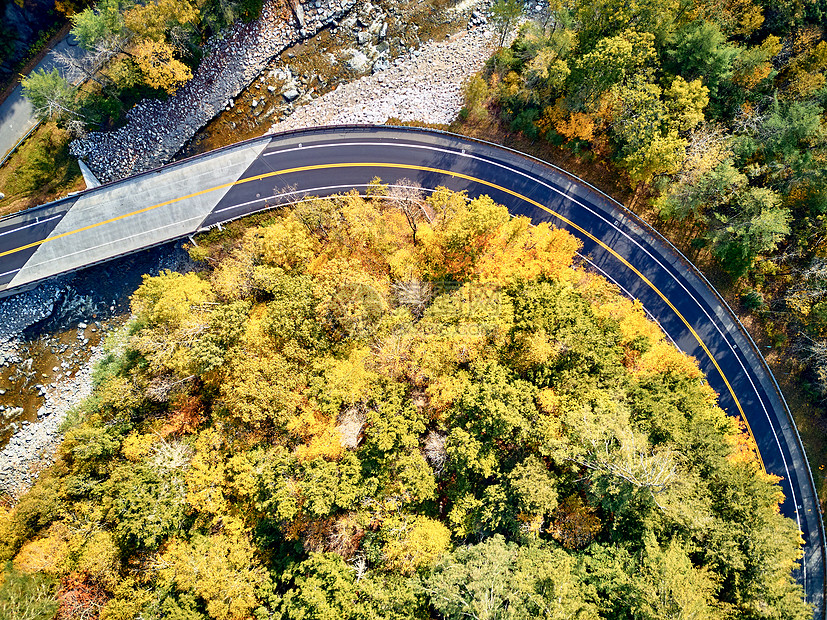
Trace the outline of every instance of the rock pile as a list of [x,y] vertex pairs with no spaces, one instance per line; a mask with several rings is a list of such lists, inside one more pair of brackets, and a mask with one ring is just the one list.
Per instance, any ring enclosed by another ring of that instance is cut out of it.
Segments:
[[[18,343],[13,337],[9,337],[5,340],[0,340],[0,367],[6,366],[20,361],[18,350]],[[0,387],[0,397],[5,393],[5,388]]]
[[166,101],[144,100],[127,113],[127,124],[116,132],[92,133],[73,142],[70,147],[71,153],[84,161],[101,181],[109,181],[154,168],[168,161],[205,124],[228,105],[230,101],[258,76],[271,58],[293,44],[312,36],[322,28],[343,16],[356,4],[356,0],[308,0],[303,4],[296,0],[294,14],[288,19],[279,14],[279,4],[273,0],[266,0],[260,18],[248,24],[237,23],[210,42],[204,58],[192,79]]
[[5,353],[6,349],[11,351],[15,348],[5,346],[17,338],[24,329],[51,315],[55,304],[62,295],[63,280],[59,278],[42,284],[35,289],[0,300],[0,358],[0,366],[11,360]]
[[474,28],[445,42],[427,44],[403,58],[397,58],[388,68],[345,85],[297,109],[287,120],[274,124],[271,128],[271,133],[312,126],[360,123],[385,123],[390,117],[405,121],[420,121],[435,124],[448,124],[455,119],[463,104],[462,85],[467,78],[480,70],[493,52],[497,37],[493,32],[484,28]]
[[[39,472],[53,462],[55,450],[63,439],[59,429],[70,409],[91,394],[91,370],[93,365],[102,355],[100,347],[93,347],[90,359],[86,365],[71,377],[51,386],[41,386],[45,399],[44,403],[37,411],[38,422],[33,424],[22,422],[22,429],[15,434],[0,454],[0,491],[16,499],[31,486]],[[3,412],[14,416],[14,411]]]

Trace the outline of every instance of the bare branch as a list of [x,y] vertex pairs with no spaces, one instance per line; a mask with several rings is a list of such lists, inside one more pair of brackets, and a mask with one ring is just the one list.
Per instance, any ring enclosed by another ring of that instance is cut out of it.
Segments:
[[392,287],[397,297],[399,304],[410,309],[415,316],[421,317],[427,305],[433,296],[433,287],[431,283],[414,278],[404,282],[397,282],[393,283]]
[[412,231],[414,246],[417,242],[416,236],[418,223],[424,219],[431,223],[433,218],[425,207],[423,191],[421,185],[407,178],[402,178],[388,188],[387,199],[392,206],[403,213]]

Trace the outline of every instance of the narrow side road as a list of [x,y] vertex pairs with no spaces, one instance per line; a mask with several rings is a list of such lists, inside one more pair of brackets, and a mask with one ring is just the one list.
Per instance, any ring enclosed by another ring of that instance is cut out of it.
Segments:
[[[6,156],[29,131],[38,124],[31,104],[23,95],[22,86],[18,83],[7,98],[0,105],[0,162]],[[42,69],[48,72],[56,67],[55,52],[61,52],[74,55],[81,53],[73,36],[70,34],[65,37],[33,68],[32,72]]]

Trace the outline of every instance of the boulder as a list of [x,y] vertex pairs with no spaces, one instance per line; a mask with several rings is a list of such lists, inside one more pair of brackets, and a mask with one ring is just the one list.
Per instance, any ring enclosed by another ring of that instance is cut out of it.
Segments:
[[389,61],[384,57],[379,57],[373,65],[372,69],[372,73],[378,73],[387,70],[390,66]]
[[361,73],[365,72],[368,66],[368,58],[363,52],[356,50],[352,50],[350,57],[346,62],[347,67],[354,72]]

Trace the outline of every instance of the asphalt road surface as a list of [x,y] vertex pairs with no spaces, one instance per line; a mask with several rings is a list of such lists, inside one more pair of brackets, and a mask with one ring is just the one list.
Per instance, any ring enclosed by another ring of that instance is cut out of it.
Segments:
[[[23,95],[21,85],[19,83],[5,100],[0,103],[0,158],[7,154],[37,123],[32,105]],[[33,68],[30,74],[41,69],[48,72],[57,67],[61,74],[65,73],[62,67],[56,64],[55,51],[79,57],[82,52],[73,35],[69,34],[56,44],[53,50],[48,53],[44,59]]]
[[780,510],[797,523],[804,537],[804,558],[796,574],[819,618],[824,618],[825,570],[824,526],[810,469],[788,408],[760,352],[722,299],[695,268],[661,236],[616,202],[561,170],[500,147],[432,131],[384,127],[332,127],[262,137],[108,185],[0,221],[0,296],[52,275],[80,268],[87,262],[97,262],[208,228],[257,211],[306,198],[365,188],[375,175],[391,185],[406,177],[429,190],[441,185],[476,196],[486,194],[516,213],[566,229],[583,241],[582,259],[619,286],[629,296],[640,300],[648,313],[680,349],[696,358],[727,412],[746,421],[756,441],[765,470],[780,477],[785,498]]

